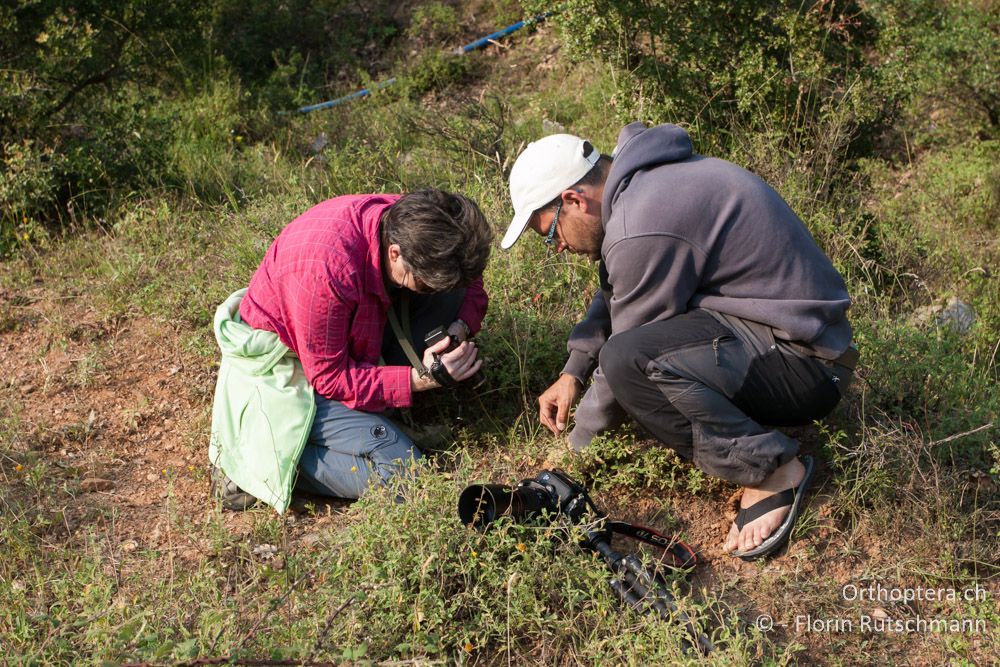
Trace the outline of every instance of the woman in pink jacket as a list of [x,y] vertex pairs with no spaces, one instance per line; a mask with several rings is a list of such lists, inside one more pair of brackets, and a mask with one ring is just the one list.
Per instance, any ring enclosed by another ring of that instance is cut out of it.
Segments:
[[[239,309],[240,318],[251,327],[274,332],[298,358],[316,397],[316,416],[299,464],[298,489],[345,498],[356,498],[373,482],[383,483],[422,453],[383,412],[411,405],[413,393],[461,382],[477,373],[482,365],[471,337],[480,329],[488,301],[482,279],[492,240],[491,227],[476,204],[466,197],[430,188],[405,195],[359,195],[338,197],[318,204],[291,222],[273,242],[253,277]],[[216,471],[216,491],[226,507],[239,509],[255,501],[224,476],[224,471]],[[449,353],[447,339],[425,350],[424,334],[442,324],[461,343]],[[395,313],[397,328],[408,333],[413,346],[408,357],[389,323],[391,310]]]

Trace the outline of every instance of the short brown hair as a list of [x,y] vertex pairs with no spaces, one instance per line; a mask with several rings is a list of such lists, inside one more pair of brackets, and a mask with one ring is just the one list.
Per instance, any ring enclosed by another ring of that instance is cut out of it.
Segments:
[[399,244],[401,255],[417,280],[430,292],[448,291],[464,287],[482,275],[488,261],[493,235],[491,227],[476,203],[464,196],[430,188],[405,194],[383,214],[381,236],[384,249],[391,244]]

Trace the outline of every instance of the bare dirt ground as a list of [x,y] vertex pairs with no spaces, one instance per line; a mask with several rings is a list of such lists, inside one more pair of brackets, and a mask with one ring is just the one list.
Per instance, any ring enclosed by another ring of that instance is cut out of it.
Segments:
[[[24,293],[0,293],[0,374],[6,385],[2,406],[16,425],[9,452],[16,458],[40,457],[67,493],[56,507],[50,499],[37,498],[37,510],[58,514],[46,539],[55,542],[73,541],[94,527],[107,536],[110,574],[137,548],[153,549],[163,554],[159,569],[167,576],[179,568],[196,566],[211,553],[201,530],[177,530],[178,525],[198,526],[220,516],[210,493],[206,453],[216,365],[188,345],[191,334],[162,321],[137,317],[113,321],[102,319],[83,297],[59,296],[39,284]],[[721,546],[740,499],[731,489],[697,496],[681,493],[619,504],[608,498],[598,499],[613,515],[663,531],[679,529],[699,554],[700,564],[692,582],[695,590],[721,591],[748,624],[763,613],[788,621],[795,615],[838,608],[840,588],[905,561],[906,545],[833,521],[829,474],[820,461],[808,510],[814,514],[804,536],[794,541],[783,555],[762,565],[746,563],[722,553]],[[895,656],[900,664],[931,665],[946,659],[943,643],[927,636],[901,635],[881,638],[880,655]],[[321,511],[288,515],[290,546],[313,544],[318,533],[335,528],[348,503],[334,501],[321,506]],[[807,648],[800,658],[807,662],[837,662],[829,634],[811,634],[775,627],[778,643],[797,641]],[[250,535],[263,510],[244,513],[222,512],[225,527],[233,536]],[[877,613],[885,605],[871,604],[864,611]],[[810,450],[807,432],[802,434],[806,452]],[[664,500],[671,509],[664,515]]]
[[[25,294],[0,294],[7,316],[0,339],[0,377],[6,378],[7,407],[18,422],[13,451],[33,452],[49,463],[49,475],[57,477],[68,494],[65,506],[47,508],[62,517],[61,525],[53,525],[51,539],[67,540],[93,523],[109,528],[112,552],[125,553],[143,547],[164,553],[163,571],[200,561],[209,554],[197,531],[177,531],[175,525],[200,525],[217,515],[207,471],[207,441],[216,367],[185,345],[186,336],[169,323],[152,319],[104,320],[80,298],[54,298],[41,286]],[[222,516],[228,529],[235,534],[250,533],[256,514],[224,512]],[[312,517],[313,529],[331,520],[327,517]],[[297,538],[308,528],[300,522],[292,531]],[[329,503],[330,511],[347,506],[343,503]]]

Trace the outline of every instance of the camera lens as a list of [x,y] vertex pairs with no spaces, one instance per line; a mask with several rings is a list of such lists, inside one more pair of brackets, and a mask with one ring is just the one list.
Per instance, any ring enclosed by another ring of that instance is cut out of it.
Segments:
[[476,528],[482,528],[496,519],[497,515],[506,512],[510,507],[512,499],[512,488],[502,485],[490,484],[488,485],[470,485],[461,494],[458,504],[458,510],[460,518],[466,525],[470,525]]
[[513,489],[509,486],[494,484],[470,485],[460,495],[458,506],[459,518],[466,524],[478,529],[484,528],[499,517],[506,514],[517,520],[539,513],[543,508],[554,509],[554,504],[549,496],[538,488],[520,487]]

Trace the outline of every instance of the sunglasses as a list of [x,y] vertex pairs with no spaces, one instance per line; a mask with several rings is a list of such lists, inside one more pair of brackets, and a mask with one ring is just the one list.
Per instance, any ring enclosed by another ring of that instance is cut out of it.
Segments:
[[556,208],[555,215],[544,242],[547,245],[552,245],[556,243],[556,233],[558,222],[563,203],[560,201]]

